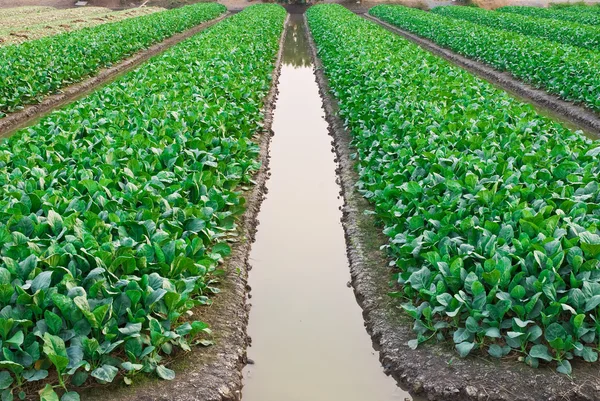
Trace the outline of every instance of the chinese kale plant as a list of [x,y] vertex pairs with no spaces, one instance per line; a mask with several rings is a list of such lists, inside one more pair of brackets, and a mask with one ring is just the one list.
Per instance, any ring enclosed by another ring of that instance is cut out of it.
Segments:
[[600,330],[600,191],[598,186],[600,145],[535,112],[533,108],[514,99],[481,80],[339,6],[325,5],[309,9],[307,18],[334,95],[340,106],[340,115],[352,136],[359,178],[357,188],[371,203],[389,241],[386,247],[396,272],[397,291],[391,294],[403,300],[403,307],[413,319],[416,338],[408,344],[414,347],[430,338],[452,340],[461,357],[477,349],[498,358],[514,353],[533,367],[541,361],[553,361],[560,372],[570,374],[573,357],[594,363],[597,359]]
[[24,396],[24,384],[48,378],[40,393],[42,400],[57,400],[57,391],[64,401],[79,399],[73,389],[87,381],[112,382],[119,373],[129,383],[138,372],[154,372],[163,379],[172,379],[174,374],[161,360],[176,349],[186,350],[204,338],[196,336],[208,330],[205,323],[195,320],[192,308],[209,302],[207,296],[216,291],[213,272],[230,252],[229,241],[235,239],[236,221],[245,208],[240,189],[252,184],[252,176],[259,166],[254,136],[261,132],[263,100],[268,91],[286,11],[278,5],[260,5],[251,7],[184,42],[135,71],[83,99],[42,119],[39,123],[0,143],[0,355],[0,390],[3,400],[11,400],[14,395]]
[[595,13],[595,7],[589,7],[585,8],[581,7],[557,8],[556,7],[548,8],[521,6],[506,6],[498,9],[498,12],[511,13],[553,20],[567,21],[579,24],[590,25],[595,27],[600,26],[600,13]]
[[74,31],[19,44],[0,48],[0,119],[8,112],[12,112],[27,104],[37,103],[44,95],[55,92],[64,86],[77,82],[103,68],[118,62],[133,54],[177,33],[211,19],[215,18],[226,11],[225,6],[214,3],[200,3],[192,5]]
[[401,6],[380,5],[371,9],[369,13],[377,18],[431,40],[440,45],[463,55],[485,63],[499,70],[508,72],[523,81],[544,89],[566,100],[580,102],[596,112],[600,112],[600,76],[597,72],[600,67],[600,53],[580,47],[555,42],[506,30],[498,29],[463,20],[451,18],[433,13]]
[[435,7],[431,12],[453,18],[461,19],[492,28],[517,32],[525,35],[538,37],[552,41],[585,48],[592,50],[596,50],[600,49],[600,29],[586,25],[582,25],[566,21],[552,20],[510,13],[505,13],[487,10],[481,8],[457,6],[444,6],[440,7]]

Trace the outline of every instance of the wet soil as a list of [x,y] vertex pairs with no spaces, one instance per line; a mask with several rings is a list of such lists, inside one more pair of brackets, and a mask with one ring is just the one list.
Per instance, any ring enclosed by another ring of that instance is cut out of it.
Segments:
[[259,214],[260,224],[250,258],[252,269],[249,275],[252,305],[248,330],[252,342],[247,355],[253,361],[244,370],[243,401],[329,401],[333,400],[356,401],[402,401],[411,399],[408,393],[398,388],[394,379],[385,375],[378,360],[378,356],[364,327],[360,309],[348,284],[350,278],[341,219],[340,187],[336,181],[336,165],[326,122],[300,15],[292,13],[283,52],[283,64],[278,86],[279,92],[273,122],[274,137],[270,147],[270,176],[267,184],[268,194]]
[[226,13],[216,19],[206,22],[181,33],[174,35],[167,39],[135,54],[129,58],[109,68],[100,70],[97,74],[78,83],[61,89],[60,93],[46,96],[41,103],[25,106],[22,110],[9,114],[0,120],[0,139],[9,136],[17,130],[32,124],[54,110],[81,98],[118,78],[128,72],[136,68],[149,59],[162,53],[184,40],[217,23],[230,14]]
[[438,45],[432,41],[396,27],[367,14],[361,14],[366,18],[377,23],[386,29],[407,39],[417,44],[426,50],[478,76],[523,101],[534,105],[540,113],[562,122],[571,128],[580,129],[589,137],[593,139],[600,139],[600,115],[584,106],[565,101],[556,96],[527,84],[506,72],[501,72],[483,63],[470,59]]
[[339,163],[338,173],[345,201],[343,208],[343,222],[354,291],[363,311],[367,329],[380,350],[380,360],[387,373],[392,375],[399,383],[415,393],[434,401],[600,401],[600,374],[596,366],[584,362],[575,364],[573,377],[559,374],[548,368],[533,369],[515,360],[492,360],[484,356],[474,355],[464,359],[458,358],[451,343],[424,343],[416,351],[408,347],[407,342],[415,337],[412,327],[412,320],[402,312],[398,301],[387,296],[391,274],[386,256],[379,247],[387,242],[372,216],[364,212],[371,209],[367,201],[353,189],[358,178],[351,157],[351,139],[337,115],[338,105],[330,95],[330,90],[313,42],[309,36],[310,51],[316,67],[316,74]]

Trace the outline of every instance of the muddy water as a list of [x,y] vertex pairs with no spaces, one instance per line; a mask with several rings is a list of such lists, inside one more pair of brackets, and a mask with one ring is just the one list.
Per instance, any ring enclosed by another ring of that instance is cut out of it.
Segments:
[[270,147],[270,178],[267,184],[269,191],[260,211],[257,237],[252,249],[250,278],[252,306],[248,330],[253,342],[247,356],[255,362],[244,369],[243,401],[410,401],[410,395],[397,387],[393,379],[385,375],[364,326],[360,308],[347,284],[350,279],[340,212],[339,187],[336,183],[335,164],[321,102],[303,30],[301,15],[292,14],[286,39],[273,126],[275,134]]

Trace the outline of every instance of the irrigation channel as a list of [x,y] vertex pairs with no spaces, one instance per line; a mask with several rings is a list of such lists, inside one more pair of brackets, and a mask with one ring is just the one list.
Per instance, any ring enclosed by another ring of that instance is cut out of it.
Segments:
[[250,255],[251,307],[248,334],[253,339],[247,355],[253,362],[244,369],[243,401],[329,401],[333,400],[356,401],[403,401],[412,399],[410,395],[398,387],[394,379],[385,375],[364,326],[360,308],[347,284],[350,279],[340,208],[343,202],[339,195],[341,189],[336,181],[336,164],[323,108],[304,31],[302,14],[291,14],[283,52],[283,59],[273,123],[274,136],[270,146],[270,177],[267,183],[268,194],[260,209],[258,233]]

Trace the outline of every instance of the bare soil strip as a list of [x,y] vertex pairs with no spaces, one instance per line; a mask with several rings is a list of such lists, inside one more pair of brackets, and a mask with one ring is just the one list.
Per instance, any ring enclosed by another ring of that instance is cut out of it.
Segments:
[[373,216],[363,213],[370,208],[368,202],[355,190],[354,185],[358,179],[351,156],[351,139],[338,115],[337,102],[329,96],[330,90],[311,35],[306,24],[307,36],[316,68],[316,73],[339,164],[339,175],[345,202],[343,209],[343,223],[354,291],[357,299],[362,308],[367,330],[380,351],[380,359],[387,374],[392,375],[402,387],[407,388],[416,395],[426,395],[430,401],[600,401],[600,375],[596,366],[588,363],[575,363],[572,379],[546,368],[533,369],[514,359],[498,361],[475,355],[460,359],[450,343],[424,343],[416,351],[408,347],[407,342],[415,337],[412,327],[413,323],[401,310],[398,302],[387,295],[391,278],[387,257],[379,248],[387,242]]
[[74,101],[111,82],[120,76],[134,69],[149,59],[164,52],[184,40],[217,23],[230,15],[230,13],[226,13],[221,16],[201,24],[183,32],[175,35],[140,52],[111,67],[100,70],[95,75],[75,84],[63,88],[60,93],[46,96],[41,103],[25,106],[22,110],[9,114],[0,120],[0,138],[9,136],[15,131],[31,124],[36,120],[45,116],[54,110]]
[[570,102],[565,101],[556,96],[527,84],[506,72],[501,72],[483,63],[470,59],[438,45],[432,41],[403,30],[365,13],[360,15],[367,19],[377,23],[386,29],[407,39],[417,44],[426,50],[484,79],[526,102],[531,103],[540,109],[541,114],[549,115],[553,118],[586,132],[591,137],[600,139],[600,115],[583,106]]
[[214,345],[207,347],[194,347],[191,352],[178,354],[170,365],[178,374],[172,382],[151,378],[137,382],[132,387],[114,386],[95,388],[83,394],[82,399],[89,401],[241,401],[242,371],[247,362],[246,349],[250,340],[246,333],[248,314],[247,296],[249,289],[247,283],[250,249],[255,239],[258,223],[258,213],[266,192],[266,182],[269,172],[269,143],[273,135],[272,126],[274,106],[277,95],[277,84],[280,71],[283,48],[287,27],[286,19],[274,70],[272,74],[272,86],[265,100],[264,113],[265,117],[263,131],[258,133],[255,138],[261,149],[259,158],[262,165],[254,179],[255,185],[244,193],[247,208],[239,224],[239,242],[232,247],[232,254],[227,258],[223,268],[226,273],[219,287],[222,291],[213,298],[213,303],[210,307],[202,306],[194,310],[195,318],[208,323],[214,334]]

